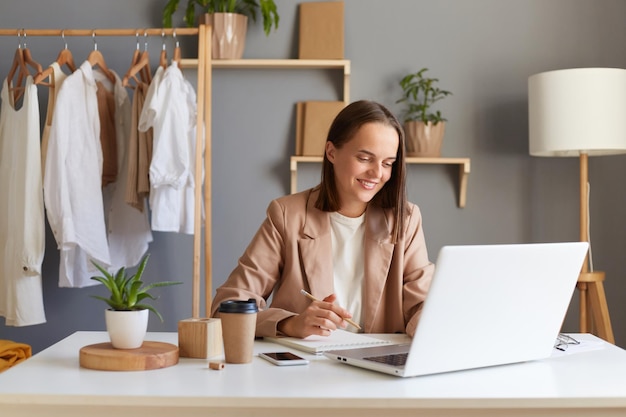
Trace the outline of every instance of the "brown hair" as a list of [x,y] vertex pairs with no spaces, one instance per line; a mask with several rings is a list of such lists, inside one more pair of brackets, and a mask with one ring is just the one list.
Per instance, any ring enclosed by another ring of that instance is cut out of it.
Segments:
[[[345,107],[336,117],[332,123],[328,133],[327,140],[333,143],[336,148],[341,148],[345,143],[349,142],[363,125],[369,123],[381,123],[395,129],[399,138],[399,144],[390,179],[385,183],[383,187],[373,198],[372,202],[393,211],[394,222],[391,240],[395,243],[403,235],[405,213],[407,209],[406,185],[405,138],[403,129],[397,118],[383,105],[373,101],[361,100],[352,103]],[[329,161],[325,153],[323,159],[320,192],[314,207],[323,211],[332,212],[339,210],[339,197],[335,181],[333,164]]]

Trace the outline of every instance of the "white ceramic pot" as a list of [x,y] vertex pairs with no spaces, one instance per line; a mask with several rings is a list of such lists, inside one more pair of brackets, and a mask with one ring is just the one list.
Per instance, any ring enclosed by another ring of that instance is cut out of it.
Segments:
[[147,330],[149,310],[127,311],[116,311],[108,309],[105,312],[105,317],[106,327],[113,347],[119,349],[135,349],[142,346]]

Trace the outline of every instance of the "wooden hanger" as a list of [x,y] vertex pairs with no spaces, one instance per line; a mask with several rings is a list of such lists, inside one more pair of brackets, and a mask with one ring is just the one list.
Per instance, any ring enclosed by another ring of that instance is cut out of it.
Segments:
[[11,86],[10,91],[14,92],[14,103],[20,98],[23,93],[24,87],[22,84],[24,81],[30,74],[27,67],[24,55],[24,48],[22,47],[21,32],[18,32],[18,44],[11,67],[7,76],[7,81],[10,86],[17,71],[17,82]]
[[94,50],[91,51],[87,58],[87,60],[92,67],[98,66],[109,80],[115,85],[116,79],[113,73],[109,70],[104,58],[101,52],[97,48],[97,44],[95,38],[95,32],[91,34],[94,41]]
[[[139,51],[139,42],[132,58],[131,66],[123,78],[122,83],[123,86],[128,86],[131,78],[135,80],[136,84],[142,81],[149,84],[151,81],[150,64],[149,53],[147,47],[147,41],[146,41],[144,50],[141,54]],[[136,76],[139,72],[141,81]],[[148,35],[144,33],[144,37]]]
[[176,37],[176,30],[174,29],[173,33],[173,37],[175,41],[175,44],[174,53],[173,59],[177,64],[180,69],[181,54],[181,51],[179,42]]
[[[147,34],[148,33],[144,32],[144,50],[145,58],[147,61],[141,70],[140,75],[141,80],[146,84],[150,84],[152,77],[149,60],[148,49]],[[144,60],[143,55],[138,59],[142,60],[143,58]]]
[[160,55],[159,65],[164,69],[167,67],[167,54],[165,40],[165,36],[163,32],[162,34],[162,49]]
[[[62,32],[62,37],[65,43],[64,47],[59,53],[56,60],[57,64],[61,67],[65,65],[72,73],[76,70],[76,66],[74,62],[72,52],[68,49],[67,44],[65,41],[64,33]],[[37,74],[34,79],[35,84],[39,84],[50,85],[42,82],[46,79],[53,73],[53,67],[49,67],[42,71]]]

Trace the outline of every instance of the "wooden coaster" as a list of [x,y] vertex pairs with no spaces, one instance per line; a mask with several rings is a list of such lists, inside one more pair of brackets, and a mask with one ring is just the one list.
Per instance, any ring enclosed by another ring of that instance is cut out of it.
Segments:
[[80,349],[80,365],[86,368],[98,370],[119,371],[129,371],[148,370],[164,368],[177,364],[179,359],[179,350],[177,346],[172,344],[152,341],[145,341],[139,349],[116,349],[109,343],[102,343],[85,346]]

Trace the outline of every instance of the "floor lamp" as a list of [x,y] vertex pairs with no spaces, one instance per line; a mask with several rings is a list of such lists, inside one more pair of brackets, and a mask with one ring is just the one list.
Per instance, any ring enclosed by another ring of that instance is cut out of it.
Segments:
[[[611,68],[581,68],[551,71],[533,75],[528,79],[529,109],[529,151],[532,156],[555,157],[578,157],[580,162],[580,240],[589,242],[588,199],[589,195],[588,178],[588,157],[626,153],[626,70]],[[604,272],[593,271],[588,255],[582,268],[577,285],[580,297],[580,332],[592,332],[613,344],[614,338],[603,283],[605,276]]]

